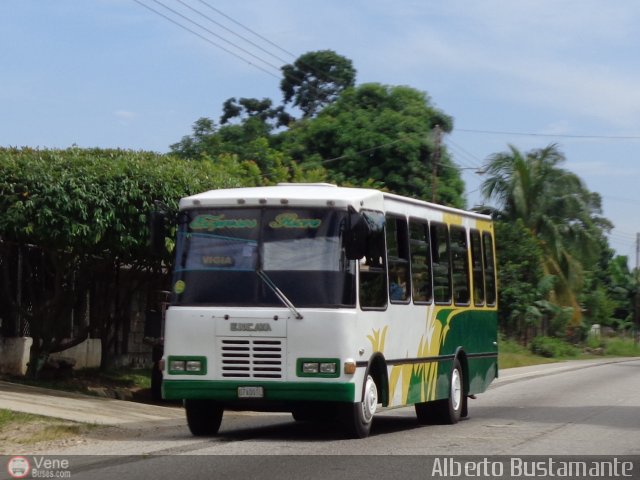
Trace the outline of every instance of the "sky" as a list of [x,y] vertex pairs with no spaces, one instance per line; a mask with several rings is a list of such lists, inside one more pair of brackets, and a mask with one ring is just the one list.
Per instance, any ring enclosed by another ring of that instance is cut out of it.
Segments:
[[640,230],[640,187],[640,4],[635,0],[349,0],[90,0],[1,0],[0,5],[0,146],[66,148],[72,145],[167,152],[170,145],[191,133],[192,124],[201,116],[219,120],[223,102],[231,97],[269,98],[280,105],[280,67],[306,52],[330,49],[350,59],[357,71],[357,84],[377,82],[389,85],[406,85],[427,93],[433,104],[454,118],[454,131],[443,139],[455,161],[462,169],[468,207],[480,203],[481,167],[492,154],[508,150],[510,144],[524,152],[556,143],[567,158],[563,167],[577,174],[590,190],[602,195],[604,216],[615,224],[609,240],[617,254],[628,256],[632,267],[636,262],[636,235]]

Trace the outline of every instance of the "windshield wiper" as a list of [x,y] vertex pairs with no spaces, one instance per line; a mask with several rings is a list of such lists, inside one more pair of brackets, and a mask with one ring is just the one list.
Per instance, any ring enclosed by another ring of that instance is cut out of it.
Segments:
[[259,269],[255,271],[263,281],[273,292],[279,299],[294,315],[295,319],[303,319],[303,317],[293,304],[279,288],[275,284],[267,275],[263,270]]

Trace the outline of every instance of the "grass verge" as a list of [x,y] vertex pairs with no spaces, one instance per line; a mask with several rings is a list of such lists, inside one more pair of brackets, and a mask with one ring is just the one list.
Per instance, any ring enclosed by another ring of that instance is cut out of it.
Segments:
[[2,376],[1,378],[6,381],[45,388],[95,395],[98,389],[117,390],[122,389],[136,392],[150,389],[150,379],[151,373],[150,369],[137,369],[123,368],[109,370],[89,369],[75,370],[64,376],[54,375],[49,372],[44,372],[39,379],[10,376]]
[[0,409],[0,454],[14,454],[23,447],[28,447],[38,443],[64,440],[84,434],[97,426],[53,418]]
[[521,345],[513,340],[500,338],[499,342],[498,351],[498,364],[500,369],[519,367],[540,364],[557,362],[560,359],[550,358],[546,358],[538,355],[534,355],[527,347]]
[[[640,345],[629,338],[603,338],[595,344],[591,340],[586,344],[591,348],[590,353],[586,353],[579,348],[571,345],[559,339],[544,337],[540,337],[528,347],[523,346],[513,340],[500,338],[499,343],[499,365],[501,369],[557,362],[566,360],[589,359],[607,357],[633,357],[640,356]],[[543,356],[532,353],[531,348],[537,351],[544,352]]]

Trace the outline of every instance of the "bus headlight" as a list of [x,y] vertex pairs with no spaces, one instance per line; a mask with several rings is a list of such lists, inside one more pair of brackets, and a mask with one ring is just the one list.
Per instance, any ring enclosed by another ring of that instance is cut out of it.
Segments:
[[201,372],[202,368],[202,364],[200,360],[197,360],[193,361],[187,361],[186,364],[186,370],[187,372],[196,373]]
[[320,365],[319,369],[320,373],[329,374],[335,374],[336,372],[336,363],[331,362],[327,363],[328,362],[324,362],[319,364]]
[[207,371],[207,361],[205,356],[169,356],[167,363],[168,367],[168,373],[174,375],[206,375]]
[[340,359],[308,358],[299,358],[297,361],[297,376],[302,377],[334,378],[340,377]]
[[173,360],[169,362],[169,371],[172,372],[184,372],[185,370],[185,361],[183,360]]
[[319,364],[316,362],[304,362],[302,365],[302,372],[306,374],[317,374],[319,371]]

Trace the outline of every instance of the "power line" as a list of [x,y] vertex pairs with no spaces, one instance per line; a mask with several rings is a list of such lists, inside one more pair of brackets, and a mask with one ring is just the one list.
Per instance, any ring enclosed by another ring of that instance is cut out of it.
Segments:
[[462,156],[466,157],[466,159],[472,163],[474,167],[481,168],[483,161],[478,158],[474,155],[466,150],[461,146],[455,142],[453,142],[449,136],[446,140],[446,144],[453,150],[458,151],[458,153],[462,153]]
[[[423,141],[418,134],[414,138],[410,135],[402,135],[401,138],[382,144],[377,145],[369,148],[341,155],[340,156],[322,160],[319,162],[323,165],[339,160],[340,160],[354,156],[372,152],[392,145],[408,141],[412,141],[417,139]],[[450,168],[479,170],[482,168],[478,166],[467,166],[459,161],[462,167],[451,163],[447,163],[439,161],[435,161],[434,164],[440,167]]]
[[170,11],[176,15],[199,27],[203,30],[229,44],[246,54],[257,60],[262,62],[277,71],[280,71],[280,67],[277,66],[255,55],[242,47],[239,46],[231,41],[226,39],[220,35],[205,27],[163,3],[159,0],[152,0],[152,1]]
[[[330,72],[319,70],[313,65],[307,62],[303,61],[293,53],[287,50],[223,12],[219,9],[214,7],[204,0],[197,0],[201,3],[220,15],[254,35],[265,42],[295,59],[301,65],[307,68],[319,78],[323,77],[338,83],[343,80],[334,75]],[[287,61],[267,51],[250,40],[243,36],[220,24],[204,14],[197,12],[214,23],[220,26],[234,35],[244,40],[252,45],[284,63],[288,63]],[[302,82],[304,78],[298,74],[293,76]],[[312,88],[318,89],[318,86],[312,84]],[[176,0],[182,3],[182,0]]]
[[[158,0],[151,0],[172,13],[212,35],[242,52],[281,73],[281,68],[226,38],[181,13]],[[282,79],[278,76],[230,50],[187,27],[174,19],[162,13],[139,0],[133,0],[137,3],[158,15],[215,46],[277,79]],[[248,38],[234,31],[202,12],[181,0],[175,0],[180,4],[214,24],[270,56],[284,63],[288,61],[262,47]],[[269,44],[295,58],[294,54],[286,50],[259,34],[203,0],[198,0],[204,5],[248,31]],[[338,83],[342,80],[328,72],[321,72],[312,65],[306,62],[299,62],[316,74]],[[300,81],[304,80],[303,76],[296,74],[292,76]],[[313,89],[320,87],[313,85]]]
[[[155,9],[139,0],[132,0],[140,5],[165,19],[216,47],[228,53],[252,66],[277,79],[279,79],[279,77],[273,73],[243,57],[197,32]],[[206,30],[208,30],[191,20],[188,21],[195,24]],[[253,57],[258,58],[260,61],[265,62],[254,55],[250,54]],[[153,0],[153,1],[162,5],[158,0]],[[182,15],[178,13],[180,17],[187,18]],[[168,10],[173,10],[165,6]],[[278,69],[278,67],[271,66]]]
[[476,164],[475,158],[470,156],[466,151],[460,149],[454,145],[447,143],[448,150],[454,155],[452,156],[456,159],[456,163],[460,164],[463,168],[470,170],[481,170],[484,168],[481,166]]
[[620,140],[640,140],[640,136],[625,136],[603,135],[582,135],[560,134],[546,134],[540,133],[518,132],[501,131],[466,129],[457,128],[456,132],[473,133],[495,135],[527,136],[537,137],[558,138],[589,139]]
[[610,236],[618,238],[619,240],[630,241],[635,241],[636,235],[635,233],[630,233],[622,231],[619,230],[614,227],[614,229],[610,232]]
[[608,196],[601,195],[602,198],[618,202],[637,204],[640,203],[638,200],[634,200],[632,199],[613,196],[606,195]]
[[[231,29],[220,23],[215,20],[209,16],[201,12],[195,8],[189,5],[182,0],[175,0],[187,8],[213,23],[226,31],[250,44],[251,45],[270,56],[284,63],[288,63],[287,61],[272,53],[262,47],[244,36],[239,34]],[[205,2],[201,2],[203,3],[211,8],[213,8]],[[216,8],[215,10],[219,12]]]
[[296,58],[296,55],[283,48],[246,26],[229,16],[220,10],[212,6],[204,0],[198,0],[198,1],[217,13],[237,25],[264,41],[276,48],[285,53],[293,58]]
[[322,160],[321,163],[324,164],[339,160],[350,157],[355,155],[359,155],[365,153],[369,153],[373,151],[381,149],[385,147],[406,141],[406,138],[402,138],[397,140],[396,140],[383,144],[378,145],[370,148],[342,155],[338,157]]

